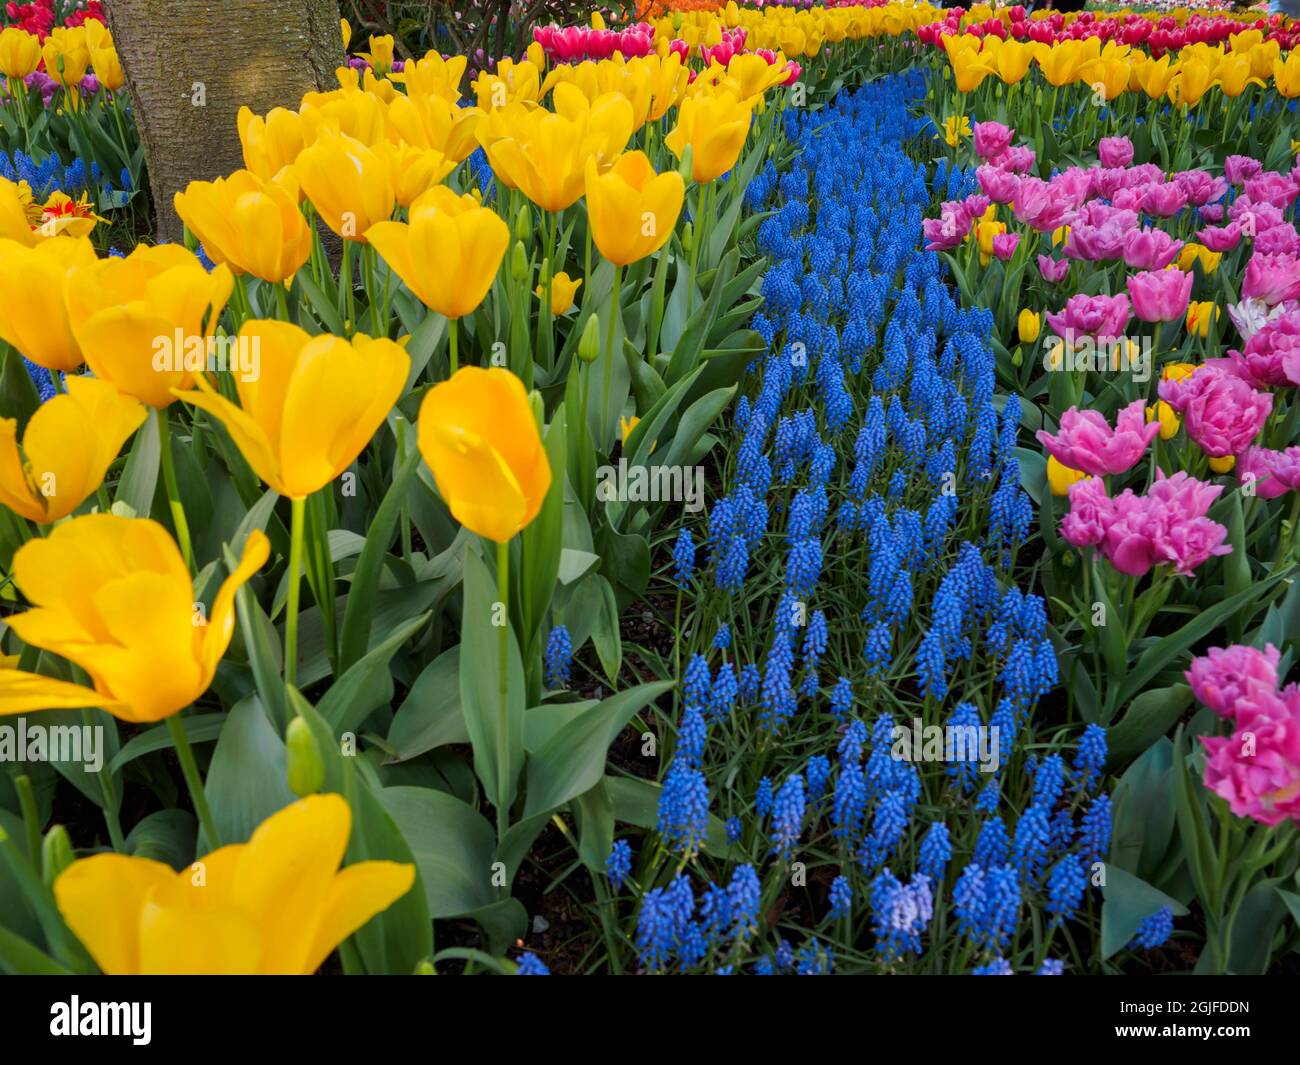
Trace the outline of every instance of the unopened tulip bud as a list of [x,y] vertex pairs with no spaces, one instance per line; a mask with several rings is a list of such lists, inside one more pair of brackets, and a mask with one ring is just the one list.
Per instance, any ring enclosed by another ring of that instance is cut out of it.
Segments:
[[693,170],[693,149],[690,144],[686,144],[683,149],[679,161],[678,171],[685,181],[691,181]]
[[533,227],[530,210],[526,204],[521,206],[517,214],[515,224],[515,235],[517,240],[522,241],[528,240],[533,231]]
[[529,392],[528,399],[535,421],[538,427],[539,433],[545,430],[545,407],[544,400],[540,392],[535,389]]
[[682,233],[681,239],[683,250],[689,254],[692,249],[694,241],[694,233],[693,224],[689,222],[684,226]]
[[520,241],[515,244],[511,260],[511,274],[516,282],[524,282],[529,277],[529,261],[523,243]]
[[302,798],[319,791],[324,784],[325,768],[318,746],[306,720],[300,716],[295,716],[290,722],[286,731],[287,765],[288,783],[291,791]]
[[601,344],[599,315],[593,313],[587,320],[580,338],[578,346],[578,355],[581,360],[588,363],[596,361],[600,354]]
[[42,874],[45,885],[50,888],[62,872],[74,862],[75,856],[67,831],[62,825],[56,824],[46,833],[42,845]]

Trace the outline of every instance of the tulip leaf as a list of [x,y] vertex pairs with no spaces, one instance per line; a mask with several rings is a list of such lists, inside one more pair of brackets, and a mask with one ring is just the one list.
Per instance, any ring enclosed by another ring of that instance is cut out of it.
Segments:
[[378,795],[380,800],[410,846],[413,858],[420,872],[430,916],[435,919],[461,917],[501,900],[500,891],[491,885],[496,845],[495,830],[482,814],[452,795],[429,788],[399,786],[383,788]]
[[1219,602],[1202,612],[1175,632],[1161,638],[1140,656],[1128,674],[1116,700],[1117,704],[1122,704],[1141,691],[1152,678],[1181,654],[1207,635],[1227,618],[1246,610],[1255,600],[1260,599],[1283,579],[1293,576],[1294,567],[1275,572],[1246,589]]
[[595,575],[595,588],[598,594],[597,602],[597,612],[591,631],[592,640],[604,671],[611,682],[616,680],[622,663],[622,646],[619,613],[616,595],[610,581],[601,575]]
[[395,752],[388,762],[400,763],[440,747],[470,741],[461,706],[458,681],[460,646],[450,648],[423,669],[395,714],[387,736],[388,744]]
[[674,686],[673,680],[643,684],[618,692],[578,715],[564,725],[528,760],[525,817],[551,811],[592,788],[603,776],[608,748],[618,734],[640,710]]
[[1101,950],[1103,959],[1109,958],[1129,944],[1141,921],[1165,907],[1169,908],[1175,916],[1187,915],[1188,909],[1175,899],[1114,864],[1107,866],[1101,924]]
[[596,784],[571,802],[579,833],[579,856],[585,866],[593,873],[603,873],[613,843],[615,822],[613,805],[606,786],[606,778],[602,775]]
[[673,434],[671,446],[663,464],[669,467],[682,465],[686,456],[690,453],[706,430],[710,427],[736,394],[737,386],[718,389],[699,398],[683,414]]
[[1107,737],[1108,749],[1108,765],[1113,768],[1124,766],[1148,749],[1151,745],[1164,736],[1191,703],[1191,690],[1186,684],[1176,684],[1167,687],[1145,691],[1135,698],[1120,721],[1109,729]]
[[0,926],[0,968],[12,975],[72,975],[72,971],[21,937]]
[[126,840],[126,851],[134,856],[162,862],[179,871],[192,862],[195,854],[196,822],[194,817],[188,810],[174,809],[163,809],[150,814],[135,825]]
[[[245,584],[236,591],[236,614],[256,686],[262,704],[270,718],[282,727],[288,723],[288,711],[285,703],[284,686],[281,676],[283,653],[275,628],[254,595],[249,585]],[[227,565],[233,569],[236,562],[228,547],[225,553]]]
[[1272,945],[1278,928],[1288,911],[1287,905],[1277,889],[1284,882],[1282,878],[1262,879],[1251,888],[1235,913],[1229,947],[1229,971],[1236,975],[1264,975],[1268,970],[1272,954]]
[[[527,640],[529,652],[542,634],[543,624],[551,603],[561,563],[563,548],[564,497],[567,437],[564,413],[561,407],[546,434],[544,444],[552,475],[551,483],[537,516],[523,531],[519,538],[520,547],[519,601],[515,616],[518,632]],[[535,656],[530,653],[525,657],[532,662]]]
[[388,666],[394,654],[415,632],[427,625],[431,614],[424,613],[397,626],[376,646],[344,672],[319,701],[316,708],[337,734],[356,731],[373,711],[391,701],[393,693],[393,682]]
[[[267,716],[256,696],[250,696],[232,707],[211,758],[204,789],[223,845],[247,841],[259,823],[297,799],[287,786],[287,757],[284,743]],[[196,847],[196,853],[203,854],[211,849],[211,841]]]
[[[0,351],[3,355],[3,368],[0,372],[0,410],[7,416],[18,421],[17,434],[20,438],[31,416],[41,404],[39,392],[19,352],[11,346],[0,340]],[[45,372],[38,368],[36,372]]]
[[15,823],[6,829],[0,821],[0,867],[6,870],[35,914],[47,947],[57,962],[80,973],[91,973],[96,969],[85,949],[67,926],[59,912],[51,889],[44,884],[38,871],[33,869],[20,842],[22,836]]
[[[464,599],[459,677],[460,696],[466,726],[472,743],[475,772],[490,800],[499,808],[508,808],[514,801],[519,774],[524,762],[523,727],[525,688],[520,650],[508,624],[508,617],[501,618],[496,609],[497,589],[485,563],[467,543],[464,555]],[[504,627],[507,639],[506,703],[503,716],[499,688],[499,635]]]
[[345,671],[365,654],[369,643],[374,601],[378,589],[383,559],[393,539],[409,484],[421,460],[418,450],[413,449],[394,471],[391,484],[367,530],[366,541],[357,561],[347,599],[340,636],[339,668]]
[[423,876],[413,854],[411,844],[380,799],[384,790],[367,772],[369,764],[358,758],[341,758],[344,794],[352,809],[353,820],[347,855],[347,865],[366,861],[387,861],[416,865],[416,877],[412,888],[384,911],[376,915],[352,936],[350,940],[369,973],[413,972],[418,963],[433,954],[432,924]]
[[156,420],[152,417],[146,419],[137,432],[117,486],[115,502],[127,504],[138,517],[150,517],[157,486],[161,460],[161,447]]
[[[134,736],[120,750],[109,765],[110,772],[116,774],[128,763],[141,756],[161,750],[171,749],[173,745],[167,725],[158,725]],[[191,745],[217,739],[227,717],[225,713],[181,715],[181,724]]]

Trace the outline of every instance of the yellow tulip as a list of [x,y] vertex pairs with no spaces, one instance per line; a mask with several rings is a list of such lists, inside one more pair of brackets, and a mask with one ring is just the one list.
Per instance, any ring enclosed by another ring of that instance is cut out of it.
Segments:
[[735,166],[746,141],[752,120],[751,104],[739,100],[730,92],[723,91],[711,96],[687,96],[679,105],[677,126],[664,138],[664,144],[680,160],[687,145],[692,148],[692,181],[702,184],[712,181]]
[[998,221],[979,221],[974,228],[975,238],[980,254],[981,264],[986,266],[991,260],[993,253],[993,240],[995,236],[1005,234],[1007,227],[1005,223]]
[[18,444],[16,419],[0,418],[0,503],[31,521],[48,525],[74,512],[97,488],[124,443],[146,418],[146,409],[134,399],[122,395],[109,383],[85,376],[68,376],[67,393],[54,396],[33,413],[24,432],[21,449]]
[[356,53],[359,57],[367,61],[377,74],[382,76],[388,73],[393,66],[395,42],[392,35],[371,35],[369,39],[370,51]]
[[685,94],[689,80],[689,72],[678,53],[671,53],[665,57],[647,57],[643,60],[650,72],[650,87],[651,101],[647,119],[651,121],[658,121],[672,107],[677,105]]
[[110,258],[70,269],[65,284],[65,302],[73,335],[93,372],[127,394],[157,409],[175,401],[170,389],[189,387],[194,371],[186,355],[197,347],[203,355],[234,284],[229,267],[220,264],[209,275],[194,254],[176,244],[153,246],[140,245],[124,258]]
[[55,191],[39,209],[40,217],[35,224],[36,232],[39,237],[54,237],[59,236],[84,237],[89,235],[97,223],[106,220],[94,213],[87,193],[82,193],[78,200],[73,200],[64,193]]
[[1232,98],[1239,97],[1250,83],[1263,86],[1264,82],[1254,74],[1250,56],[1242,54],[1234,54],[1224,58],[1217,67],[1216,74],[1220,87],[1224,94]]
[[1178,71],[1170,65],[1170,57],[1167,53],[1158,60],[1149,60],[1143,64],[1134,68],[1134,76],[1150,99],[1155,100],[1165,95]]
[[719,80],[719,88],[733,93],[738,99],[754,105],[758,111],[762,112],[765,93],[770,89],[783,83],[789,75],[785,63],[769,63],[763,56],[748,52],[736,54],[725,67],[725,76]]
[[481,206],[472,196],[458,196],[446,186],[435,186],[411,205],[408,223],[382,221],[367,231],[367,238],[385,261],[427,307],[456,320],[477,308],[491,288],[510,240],[509,228],[493,210]]
[[1006,84],[1015,84],[1022,80],[1026,75],[1032,59],[1032,53],[1020,42],[1008,39],[995,45],[996,37],[986,38],[986,62],[991,64],[998,77]]
[[310,975],[318,969],[339,943],[407,893],[415,882],[415,866],[387,861],[362,861],[340,869],[351,833],[351,809],[340,795],[329,793],[309,796],[274,813],[255,830],[247,843],[225,846],[201,858],[205,875],[198,884],[189,866],[178,873],[163,862],[107,852],[75,861],[55,880],[54,895],[61,914],[104,973],[111,975]]
[[440,182],[455,168],[455,162],[447,158],[441,151],[416,147],[404,143],[399,144],[388,141],[377,146],[377,152],[387,160],[390,172],[394,178],[394,190],[397,202],[401,206],[408,207],[421,195]]
[[1208,337],[1212,325],[1220,316],[1220,309],[1211,301],[1191,301],[1186,314],[1186,327],[1189,334],[1203,338]]
[[174,393],[221,421],[258,477],[280,494],[293,499],[304,498],[337,478],[365,448],[400,396],[411,366],[403,347],[386,338],[374,340],[358,333],[351,342],[327,333],[314,337],[293,324],[269,320],[249,320],[239,330],[239,339],[257,347],[261,371],[256,375],[235,375],[239,407],[225,398],[202,376],[195,378],[199,390]]
[[1223,456],[1209,456],[1208,461],[1209,468],[1215,473],[1224,474],[1229,472],[1235,467],[1236,457],[1232,455],[1227,455]]
[[295,166],[303,191],[327,226],[340,237],[363,244],[368,243],[366,233],[375,225],[391,217],[396,202],[389,162],[385,157],[353,137],[326,130],[316,142],[305,149],[298,157]]
[[327,92],[315,92],[304,95],[299,113],[304,133],[304,143],[309,145],[328,132],[343,134],[353,138],[368,146],[372,146],[385,139],[387,102],[377,93],[363,91],[358,85],[359,79],[355,70],[343,66],[337,73],[346,86]]
[[574,204],[583,194],[586,161],[593,158],[598,165],[607,165],[623,149],[631,135],[634,121],[632,105],[621,94],[607,93],[590,103],[576,86],[563,82],[553,91],[557,111],[512,109],[493,114],[477,131],[493,170],[508,187],[520,189],[528,199],[546,211],[557,212]]
[[1146,407],[1146,419],[1148,423],[1158,419],[1160,426],[1159,435],[1161,440],[1169,440],[1177,435],[1181,424],[1180,418],[1171,406],[1163,400],[1159,400],[1155,405]]
[[429,389],[422,403],[418,420],[418,448],[432,472],[439,491],[455,518],[467,529],[495,542],[504,544],[536,518],[552,482],[551,469],[525,389],[519,379],[503,368],[463,367],[449,379]]
[[466,56],[455,56],[446,60],[436,52],[430,52],[418,60],[406,63],[403,72],[390,74],[392,81],[406,86],[409,99],[431,96],[436,96],[454,104],[460,99],[460,87],[467,63]]
[[25,180],[15,183],[0,176],[0,238],[14,241],[28,247],[36,245],[44,235],[34,230],[34,226],[40,221],[40,208],[34,204],[30,187]]
[[494,71],[483,70],[475,80],[473,86],[478,106],[485,111],[496,110],[516,102],[537,103],[541,94],[541,71],[530,61],[515,62],[507,56],[499,61]]
[[24,79],[36,70],[41,60],[41,41],[35,36],[13,25],[0,31],[0,73],[11,79]]
[[956,86],[959,92],[969,92],[975,90],[989,74],[995,73],[990,58],[980,54],[976,46],[966,42],[974,40],[963,34],[958,36],[945,35],[942,40],[953,73]]
[[1060,497],[1068,496],[1070,486],[1080,481],[1090,479],[1089,475],[1079,470],[1066,466],[1049,453],[1047,460],[1047,477],[1051,494]]
[[[182,710],[206,692],[234,631],[234,594],[267,560],[270,543],[260,531],[250,533],[238,566],[223,583],[204,621],[197,620],[191,576],[174,541],[162,526],[151,520],[96,513],[71,519],[56,526],[47,538],[30,540],[13,555],[14,582],[34,608],[6,619],[24,643],[57,654],[81,667],[92,678],[100,706],[127,722],[156,722]],[[0,699],[0,714],[24,712],[32,706]]]
[[344,52],[346,52],[350,46],[352,34],[352,29],[349,21],[345,18],[340,18],[340,28]]
[[[557,316],[564,313],[574,305],[576,293],[583,282],[583,278],[571,279],[566,272],[558,272],[551,280],[551,304],[552,314]],[[540,299],[545,297],[545,285],[537,285],[536,294]]]
[[105,89],[115,91],[121,88],[126,80],[116,51],[111,45],[108,47],[91,50],[91,61],[95,75]]
[[273,178],[284,168],[293,164],[307,143],[303,119],[298,113],[281,108],[273,108],[264,118],[255,114],[246,106],[241,106],[237,115],[237,125],[245,167],[265,181]]
[[398,96],[389,107],[387,121],[389,136],[416,147],[440,151],[453,162],[460,163],[478,147],[476,132],[484,114],[478,107],[462,108],[437,94],[417,97]]
[[0,336],[33,362],[52,371],[73,371],[83,362],[80,349],[72,333],[64,297],[65,279],[71,269],[96,263],[95,251],[87,238],[58,237],[29,247],[7,240],[0,240]]
[[956,148],[960,143],[962,139],[970,137],[972,132],[969,116],[948,116],[944,122],[944,141],[950,147]]
[[1021,343],[1032,344],[1037,340],[1041,332],[1041,315],[1026,308],[1019,312],[1017,323],[1018,337]]
[[286,184],[264,180],[247,170],[237,170],[228,178],[191,182],[183,192],[174,194],[175,211],[199,239],[212,262],[227,263],[236,274],[247,273],[268,282],[282,282],[292,277],[310,256],[313,242],[311,231],[298,207],[297,188],[290,171],[284,172]]
[[1288,99],[1300,96],[1300,49],[1291,49],[1284,63],[1280,58],[1275,58],[1273,62],[1273,69],[1274,87],[1280,95]]
[[1203,62],[1192,59],[1180,63],[1177,73],[1171,80],[1166,90],[1169,100],[1177,106],[1182,105],[1192,109],[1199,103],[1208,89],[1217,83],[1209,66]]
[[41,49],[47,75],[58,84],[72,91],[73,98],[90,65],[91,59],[84,29],[59,27],[52,30]]
[[610,171],[601,176],[594,160],[588,160],[586,171],[586,199],[593,240],[605,258],[620,266],[626,266],[652,254],[664,245],[672,234],[682,207],[685,194],[684,180],[675,170],[656,175],[646,155],[638,150],[621,156]]

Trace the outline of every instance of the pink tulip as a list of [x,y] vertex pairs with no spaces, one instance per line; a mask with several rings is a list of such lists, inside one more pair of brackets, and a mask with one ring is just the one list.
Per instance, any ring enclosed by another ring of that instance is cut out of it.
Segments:
[[1098,152],[1101,166],[1109,168],[1127,167],[1132,163],[1134,156],[1134,147],[1132,142],[1128,137],[1122,136],[1102,138],[1098,144]]
[[1250,446],[1238,457],[1234,469],[1239,483],[1251,485],[1251,489],[1258,498],[1267,500],[1277,498],[1300,486],[1300,447],[1291,447],[1282,452]]
[[1131,275],[1127,278],[1126,285],[1132,300],[1134,314],[1143,322],[1170,322],[1180,320],[1185,316],[1189,304],[1193,278],[1193,274],[1177,269],[1158,269]]
[[1279,682],[1278,667],[1281,653],[1271,644],[1267,644],[1264,652],[1241,644],[1225,648],[1210,648],[1206,655],[1195,657],[1185,675],[1196,698],[1220,717],[1230,718],[1236,715],[1235,706],[1260,691],[1271,694],[1276,693]]
[[1015,135],[1015,131],[999,122],[975,122],[973,130],[974,151],[979,157],[987,160],[999,156],[1010,146]]
[[1181,186],[1173,182],[1147,185],[1141,200],[1142,209],[1147,213],[1160,217],[1172,217],[1180,212],[1188,203],[1188,195]]
[[1244,182],[1244,193],[1255,202],[1266,202],[1284,211],[1288,209],[1300,192],[1295,183],[1293,176],[1270,171],[1248,179]]
[[1227,190],[1227,183],[1221,178],[1215,178],[1200,169],[1180,172],[1173,174],[1173,181],[1180,186],[1187,196],[1188,203],[1194,206],[1201,207],[1223,197]]
[[1276,696],[1265,696],[1256,714],[1231,737],[1200,737],[1208,755],[1204,778],[1205,787],[1226,800],[1234,815],[1252,819],[1266,825],[1276,825],[1289,818],[1300,823],[1300,712],[1294,692],[1285,700]]
[[1230,350],[1227,355],[1237,375],[1256,387],[1279,387],[1300,384],[1300,312],[1282,313],[1266,323],[1250,336],[1240,351]]
[[1113,430],[1100,412],[1072,407],[1061,415],[1058,432],[1054,435],[1040,429],[1036,435],[1040,443],[1062,464],[1094,476],[1104,476],[1126,472],[1138,462],[1160,427],[1158,422],[1145,420],[1145,402],[1137,400],[1119,412]]
[[1130,268],[1149,271],[1154,270],[1162,270],[1175,261],[1184,244],[1182,240],[1175,240],[1162,230],[1147,228],[1130,231],[1124,239],[1123,252],[1124,261]]
[[1076,222],[1071,228],[1063,249],[1065,255],[1071,258],[1094,262],[1108,261],[1119,258],[1123,253],[1126,239],[1132,232],[1109,222],[1100,226],[1092,226]]
[[1227,226],[1218,228],[1207,227],[1200,230],[1196,235],[1197,241],[1201,243],[1212,252],[1222,253],[1233,249],[1239,244],[1242,234],[1241,223],[1233,222]]
[[1273,406],[1273,395],[1254,389],[1246,380],[1215,365],[1206,364],[1188,378],[1161,381],[1158,395],[1182,416],[1189,435],[1209,456],[1217,458],[1241,454],[1253,441],[1267,420]]
[[1224,161],[1224,174],[1228,183],[1235,186],[1240,186],[1263,171],[1263,164],[1258,160],[1250,156],[1230,155]]
[[1094,296],[1079,293],[1070,297],[1061,312],[1049,312],[1046,316],[1049,325],[1057,335],[1064,338],[1068,336],[1113,339],[1125,335],[1130,313],[1130,305],[1128,297],[1122,293],[1115,296],[1098,295]]
[[999,156],[989,161],[994,165],[1007,171],[1023,174],[1030,172],[1034,168],[1036,161],[1036,154],[1034,150],[1024,146],[1011,146]]
[[1011,203],[1015,196],[1021,179],[1015,174],[990,165],[985,164],[977,168],[976,173],[977,179],[982,190],[992,201],[1001,204]]
[[1300,251],[1300,235],[1292,223],[1283,223],[1258,233],[1253,244],[1254,253],[1269,255],[1285,254],[1292,255]]
[[1019,234],[1011,233],[996,234],[992,240],[993,255],[1000,261],[1009,261],[1014,254],[1021,239]]
[[1243,299],[1258,299],[1271,306],[1300,298],[1300,256],[1293,254],[1262,254],[1256,250],[1247,263],[1241,293]]
[[1054,260],[1047,256],[1039,254],[1037,258],[1037,264],[1040,274],[1045,281],[1056,284],[1062,282],[1068,275],[1070,263],[1065,260]]

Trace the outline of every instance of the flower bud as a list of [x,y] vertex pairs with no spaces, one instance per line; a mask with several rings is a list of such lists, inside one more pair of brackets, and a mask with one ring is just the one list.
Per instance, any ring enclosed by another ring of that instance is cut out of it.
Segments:
[[50,888],[62,872],[74,862],[75,856],[67,831],[62,825],[56,824],[46,833],[42,845],[42,874],[45,885]]
[[531,214],[527,204],[522,204],[515,219],[515,236],[518,241],[527,241],[533,232]]
[[515,243],[511,259],[511,274],[516,282],[523,282],[529,277],[529,266],[528,259],[522,240]]
[[287,773],[290,790],[301,798],[318,792],[324,784],[325,768],[319,749],[307,721],[300,716],[295,716],[290,722],[286,731]]
[[581,360],[588,363],[596,361],[600,354],[601,345],[599,316],[593,313],[587,320],[578,344],[578,355]]

